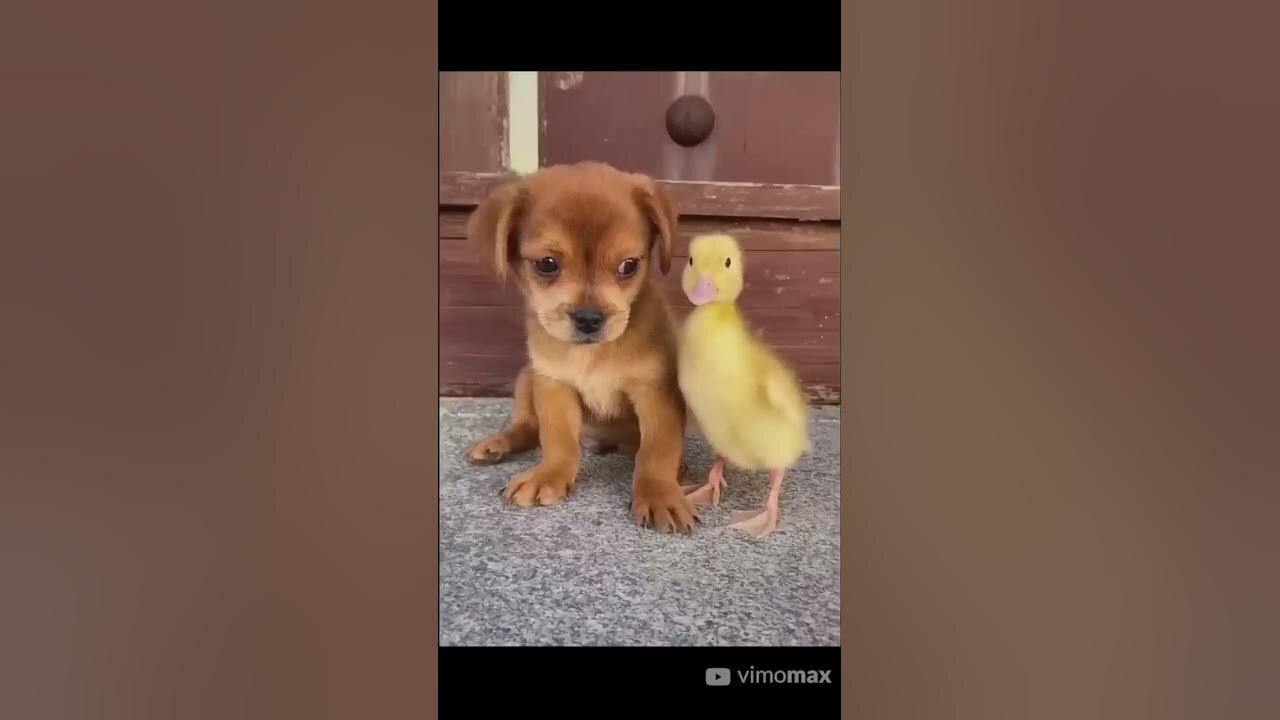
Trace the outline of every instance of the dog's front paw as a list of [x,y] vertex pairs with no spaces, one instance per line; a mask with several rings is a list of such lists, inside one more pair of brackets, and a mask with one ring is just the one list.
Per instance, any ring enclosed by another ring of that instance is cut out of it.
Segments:
[[695,523],[699,522],[693,505],[686,497],[679,485],[674,482],[665,483],[640,481],[635,484],[632,503],[632,516],[636,523],[644,527],[650,527],[666,532],[691,533]]
[[507,485],[502,496],[505,502],[527,507],[535,505],[552,505],[561,502],[570,492],[575,480],[575,473],[570,469],[558,467],[551,467],[540,464],[515,476]]

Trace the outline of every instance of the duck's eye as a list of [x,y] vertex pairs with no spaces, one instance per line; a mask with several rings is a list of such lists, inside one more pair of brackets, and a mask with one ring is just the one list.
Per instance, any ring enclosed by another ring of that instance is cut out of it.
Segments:
[[688,263],[691,267],[694,263],[693,259],[691,256],[689,259],[689,263]]
[[625,278],[633,276],[636,272],[640,261],[636,258],[628,258],[620,263],[617,270],[617,274],[621,277]]
[[552,277],[559,273],[560,267],[558,261],[552,257],[544,257],[534,261],[534,267],[537,272],[545,277]]
[[725,268],[729,268],[731,264],[731,260],[730,258],[726,258],[725,263]]

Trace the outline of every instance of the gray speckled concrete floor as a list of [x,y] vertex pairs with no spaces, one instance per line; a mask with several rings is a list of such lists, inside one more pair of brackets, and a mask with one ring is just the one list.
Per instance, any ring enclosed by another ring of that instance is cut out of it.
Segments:
[[[703,521],[692,536],[668,535],[633,525],[628,514],[632,461],[622,457],[585,455],[575,493],[560,506],[528,508],[505,506],[498,495],[508,478],[538,461],[536,451],[492,467],[474,467],[463,458],[471,442],[504,426],[511,403],[507,400],[441,398],[440,559],[440,641],[442,645],[839,645],[839,408],[814,408],[811,425],[814,449],[789,474],[783,488],[779,529],[761,542],[728,527],[730,511],[760,506],[767,494],[767,474],[728,469],[720,506],[699,511]],[[712,461],[704,440],[690,436],[687,454],[691,473],[684,483],[701,482]]]

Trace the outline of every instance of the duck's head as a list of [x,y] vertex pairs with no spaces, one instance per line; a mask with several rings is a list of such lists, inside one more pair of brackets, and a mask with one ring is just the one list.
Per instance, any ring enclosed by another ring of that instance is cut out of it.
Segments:
[[682,288],[689,300],[696,306],[715,301],[734,302],[743,290],[743,254],[736,240],[729,235],[704,235],[693,238],[689,247],[689,262],[684,268],[682,276]]

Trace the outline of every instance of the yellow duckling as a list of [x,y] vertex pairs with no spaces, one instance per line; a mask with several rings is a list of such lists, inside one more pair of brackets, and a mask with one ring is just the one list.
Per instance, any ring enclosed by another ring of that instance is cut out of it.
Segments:
[[689,409],[717,456],[706,483],[687,495],[696,504],[718,504],[725,462],[746,470],[769,470],[770,494],[762,509],[734,512],[731,525],[762,539],[777,527],[781,486],[785,471],[809,449],[807,401],[793,372],[775,353],[752,334],[735,303],[743,288],[743,254],[735,239],[726,235],[705,235],[694,238],[690,245],[690,263],[683,269],[682,288],[695,307],[682,326],[678,358],[678,382]]

